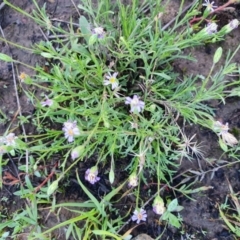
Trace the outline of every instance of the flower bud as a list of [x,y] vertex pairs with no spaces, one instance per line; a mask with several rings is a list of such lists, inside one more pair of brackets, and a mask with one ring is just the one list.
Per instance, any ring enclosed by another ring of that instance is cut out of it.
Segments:
[[217,32],[217,29],[218,25],[216,23],[212,22],[213,23],[209,23],[205,29],[206,33],[209,35],[210,35]]
[[155,112],[156,110],[156,104],[151,104],[149,108],[149,109],[151,112]]
[[231,21],[221,29],[221,33],[222,31],[225,35],[226,34],[237,28],[239,24],[239,20],[235,19],[234,19]]
[[136,172],[134,172],[129,176],[128,187],[136,187],[138,184],[138,178]]
[[72,160],[74,160],[80,157],[84,151],[84,146],[81,145],[77,147],[72,150],[71,155]]
[[163,199],[159,196],[157,196],[154,200],[153,204],[152,207],[153,205],[153,210],[156,214],[161,215],[166,211],[166,208],[164,207],[164,203]]
[[58,185],[59,179],[58,179],[54,181],[53,181],[49,187],[48,187],[47,191],[47,195],[49,196],[55,192],[55,191],[58,187]]

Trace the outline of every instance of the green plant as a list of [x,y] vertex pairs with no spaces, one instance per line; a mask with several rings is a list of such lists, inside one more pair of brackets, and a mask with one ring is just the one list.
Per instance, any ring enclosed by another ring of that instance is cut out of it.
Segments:
[[[164,6],[161,0],[140,2],[136,0],[132,1],[131,7],[124,4],[119,0],[112,4],[107,0],[100,0],[97,9],[91,1],[85,0],[77,7],[85,13],[79,17],[79,23],[68,23],[68,30],[55,26],[47,15],[45,5],[41,8],[34,2],[36,9],[32,14],[27,13],[5,0],[6,4],[34,20],[43,27],[46,36],[51,36],[51,40],[41,42],[33,47],[33,51],[47,60],[48,71],[41,66],[29,66],[36,71],[36,76],[19,75],[21,82],[41,90],[40,98],[31,91],[23,90],[37,109],[32,120],[37,130],[35,135],[29,136],[29,143],[19,143],[19,147],[11,147],[7,152],[22,154],[25,149],[31,157],[21,169],[25,170],[26,176],[40,173],[36,169],[39,162],[52,163],[49,159],[60,155],[58,170],[54,162],[54,168],[40,187],[39,198],[43,197],[49,200],[59,189],[59,183],[70,176],[79,162],[95,157],[94,166],[86,171],[85,180],[93,184],[100,180],[97,170],[102,166],[108,166],[109,181],[112,185],[116,179],[116,159],[121,159],[129,176],[133,176],[134,182],[130,187],[138,186],[136,208],[143,204],[139,195],[141,182],[147,182],[146,172],[152,177],[157,177],[159,193],[161,181],[169,182],[179,164],[178,159],[197,157],[202,154],[198,144],[184,134],[178,120],[203,126],[212,129],[215,122],[213,118],[213,110],[207,103],[212,100],[224,101],[229,94],[226,89],[235,85],[225,80],[227,75],[237,71],[237,65],[230,62],[238,49],[232,54],[229,53],[223,66],[213,76],[213,72],[222,54],[222,49],[218,48],[213,59],[213,63],[208,76],[181,76],[172,65],[175,60],[180,59],[195,60],[184,53],[184,49],[222,40],[226,34],[235,28],[229,23],[218,32],[210,11],[205,11],[203,17],[198,19],[193,16],[201,14],[196,0],[182,16],[183,0],[179,13],[171,26],[162,26],[160,13],[164,13]],[[66,237],[72,235],[76,239],[85,238],[90,234],[101,235],[101,239],[112,237],[120,239],[117,229],[122,224],[123,215],[116,220],[109,218],[106,213],[115,211],[110,200],[122,189],[123,183],[113,189],[99,202],[78,178],[79,184],[91,201],[78,206],[92,209],[73,218],[45,231],[33,226],[31,238],[47,237],[55,229],[67,226]],[[32,197],[35,190],[27,177],[27,187],[16,193],[30,200],[34,207],[34,212],[28,207],[17,216],[24,217],[25,221],[21,228],[38,225],[38,200]],[[180,217],[176,217],[172,212],[181,210],[176,198],[169,203],[161,218],[176,227],[180,227]],[[0,59],[10,62],[20,63],[9,56],[0,53]],[[77,221],[86,221],[86,227],[80,231]],[[15,221],[14,234],[19,231],[18,221]],[[20,117],[21,122],[29,121],[28,117]],[[221,146],[227,151],[225,142]],[[129,162],[123,162],[130,156]],[[202,24],[205,19],[208,25]],[[53,204],[53,209],[58,205]],[[41,187],[47,183],[47,187]]]

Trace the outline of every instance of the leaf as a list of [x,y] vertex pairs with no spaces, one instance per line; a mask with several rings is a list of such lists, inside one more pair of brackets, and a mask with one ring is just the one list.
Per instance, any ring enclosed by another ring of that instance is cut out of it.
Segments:
[[174,215],[170,213],[169,216],[169,223],[173,226],[177,228],[180,228],[181,226],[181,225],[177,217]]
[[164,212],[164,213],[161,218],[163,220],[168,220],[170,213],[171,212],[168,211]]
[[33,190],[34,189],[28,175],[25,176],[25,181],[27,186],[29,190]]
[[237,67],[236,63],[232,63],[230,64],[223,70],[223,74],[227,74],[232,73],[235,69],[236,71]]
[[90,24],[89,24],[87,19],[83,16],[81,16],[79,20],[79,24],[80,28],[82,34],[87,35],[89,35],[91,33],[91,29]]
[[203,174],[201,172],[193,170],[190,170],[188,171],[196,175],[201,176]]
[[182,206],[177,206],[175,210],[175,212],[179,212],[183,210],[185,208]]
[[178,205],[178,201],[179,200],[175,199],[173,200],[169,203],[169,204],[167,208],[168,211],[171,212],[176,211],[176,209]]
[[13,59],[9,56],[5,54],[1,53],[0,54],[0,60],[7,62],[13,62]]
[[83,190],[85,192],[95,205],[95,206],[98,210],[99,212],[103,214],[102,211],[101,205],[100,204],[97,199],[93,196],[83,184],[79,178],[79,177],[78,173],[76,173],[78,182],[81,187]]
[[219,144],[223,151],[226,152],[228,151],[228,147],[223,141],[220,137],[219,139]]
[[96,235],[104,235],[113,237],[117,240],[121,240],[121,238],[112,233],[109,232],[104,230],[93,230],[92,232]]
[[41,52],[41,56],[45,57],[46,58],[53,58],[53,55],[47,52]]
[[151,74],[159,76],[167,80],[171,80],[171,77],[164,73],[158,73],[154,72]]
[[94,45],[94,44],[97,40],[98,38],[96,34],[95,34],[91,35],[91,37],[89,39],[88,43],[90,46]]
[[68,238],[69,240],[71,233],[72,235],[73,228],[73,224],[72,222],[69,226],[65,235],[67,240]]
[[127,180],[124,182],[119,186],[115,189],[114,189],[104,197],[102,201],[104,202],[105,201],[109,202],[111,199],[113,197],[120,191],[125,184]]
[[219,210],[221,218],[223,219],[226,224],[230,229],[231,231],[235,233],[236,229],[235,228],[229,221],[221,210],[219,206]]

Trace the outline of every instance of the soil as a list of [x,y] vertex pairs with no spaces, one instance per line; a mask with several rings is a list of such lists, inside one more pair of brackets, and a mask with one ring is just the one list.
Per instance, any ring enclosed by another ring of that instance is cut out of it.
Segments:
[[[217,136],[206,129],[193,126],[185,126],[185,131],[189,137],[196,134],[196,140],[203,143],[204,159],[186,160],[182,161],[180,169],[176,174],[172,185],[176,185],[188,177],[189,181],[184,184],[194,183],[191,188],[196,189],[202,186],[208,187],[207,191],[202,191],[190,194],[191,200],[175,191],[165,190],[163,194],[164,200],[172,196],[177,197],[179,202],[184,208],[180,213],[183,220],[181,231],[169,226],[165,227],[154,213],[150,204],[145,207],[148,215],[148,221],[133,230],[133,237],[143,233],[148,235],[138,239],[155,239],[163,233],[162,239],[204,239],[208,240],[234,239],[234,235],[229,231],[220,216],[218,207],[226,201],[234,209],[234,205],[229,196],[231,187],[235,193],[240,192],[240,162],[228,167],[224,167],[224,161],[230,162],[234,160],[224,155],[219,146]],[[0,109],[4,115],[0,117],[0,135],[4,134],[9,125],[19,131],[17,117],[19,109],[16,99],[13,75],[18,75],[21,71],[31,76],[35,73],[30,69],[19,64],[14,64],[14,70],[10,64],[0,61]],[[16,44],[29,48],[33,45],[45,39],[39,26],[30,19],[25,17],[9,7],[5,6],[0,11],[0,24],[7,40]],[[184,60],[174,62],[178,71],[187,75],[207,75],[212,64],[213,55],[217,47],[221,46],[225,54],[216,67],[215,72],[223,64],[228,50],[234,50],[239,44],[240,33],[239,29],[226,36],[224,41],[217,44],[211,44],[186,51],[196,58],[196,62]],[[78,22],[78,15],[72,3],[79,4],[78,0],[71,1],[67,0],[37,0],[39,6],[46,4],[46,12],[52,18],[68,21],[72,18],[73,22]],[[240,103],[239,98],[226,99],[226,104],[211,103],[215,108],[216,120],[221,120],[230,124],[232,129],[240,129]],[[3,214],[9,216],[17,210],[25,206],[25,201],[12,194],[17,190],[17,186],[4,185],[0,192],[0,209]],[[44,66],[45,60],[29,51],[13,46],[8,47],[5,43],[0,41],[0,49],[2,53],[11,55],[14,59],[32,66],[38,65]],[[64,194],[58,194],[58,201],[84,201],[86,197],[74,179],[67,187]],[[105,194],[111,188],[104,173],[104,169],[101,169],[102,179],[95,187],[87,185],[90,191],[98,198]],[[30,118],[34,111],[33,106],[23,91],[19,91],[19,97],[22,115]],[[180,0],[170,0],[167,13],[163,18],[163,24],[167,23],[176,15],[179,8]],[[31,13],[34,6],[30,0],[11,0],[12,4]],[[234,18],[239,16],[238,6],[230,12],[222,13],[220,24],[224,24]],[[8,165],[3,167],[3,171],[9,171],[16,176],[15,170],[18,165],[18,158],[13,158]],[[141,198],[146,199],[157,190],[149,184],[143,191]],[[58,219],[50,216],[44,223],[48,228],[57,223]],[[34,130],[30,123],[25,123],[27,133],[31,135]],[[233,62],[240,63],[240,53],[233,58]],[[136,225],[130,222],[122,232]],[[123,178],[121,170],[116,177],[119,181]],[[216,0],[215,4],[220,5],[228,1]],[[21,90],[24,86],[17,80],[17,87]],[[199,171],[199,176],[188,171],[189,170]],[[66,219],[67,213],[63,213],[60,221]],[[38,89],[33,89],[35,94],[42,94]],[[127,199],[128,204],[134,204],[132,199]],[[88,167],[84,164],[81,171],[85,171]],[[211,165],[206,161],[210,159],[214,160]],[[234,77],[229,77],[229,81],[235,81]],[[61,233],[58,239],[64,239]],[[180,174],[185,172],[184,176]]]

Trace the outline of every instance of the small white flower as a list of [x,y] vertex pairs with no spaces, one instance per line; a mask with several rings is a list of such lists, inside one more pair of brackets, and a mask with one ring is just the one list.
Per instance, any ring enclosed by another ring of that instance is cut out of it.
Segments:
[[125,104],[130,104],[131,108],[130,112],[140,112],[144,109],[145,103],[142,101],[140,101],[138,96],[134,95],[133,98],[127,97],[125,101]]
[[133,122],[129,121],[131,125],[131,128],[134,129],[138,129],[138,123],[137,122]]
[[140,222],[141,221],[146,221],[147,217],[146,211],[143,209],[138,209],[140,210],[135,210],[131,219],[133,220],[131,221],[136,221],[138,225]]
[[213,23],[208,23],[207,27],[206,28],[207,35],[208,34],[210,35],[217,32],[217,29],[218,25],[216,23],[212,22]]
[[112,73],[114,74],[108,73],[108,76],[107,74],[106,78],[103,83],[105,85],[110,85],[111,83],[112,87],[112,91],[113,90],[118,87],[118,83],[119,85],[117,78],[116,78],[118,74],[117,72]]
[[208,11],[209,11],[213,12],[215,7],[216,9],[217,7],[218,6],[214,6],[214,1],[211,2],[211,4],[209,0],[205,0],[205,3],[203,4],[202,5],[206,7]]
[[16,145],[16,141],[15,141],[18,137],[14,135],[16,134],[13,133],[9,133],[4,139],[4,141],[7,147],[8,146],[15,146]]
[[104,38],[105,34],[105,32],[103,28],[101,27],[97,27],[93,29],[92,32],[92,33],[97,35],[98,38]]
[[74,137],[78,136],[80,135],[80,131],[77,125],[76,121],[70,121],[70,120],[66,122],[65,121],[63,129],[65,138],[69,141],[67,142],[72,142],[74,141]]
[[53,100],[48,98],[44,101],[43,101],[40,103],[42,107],[48,106],[49,107],[53,105]]

